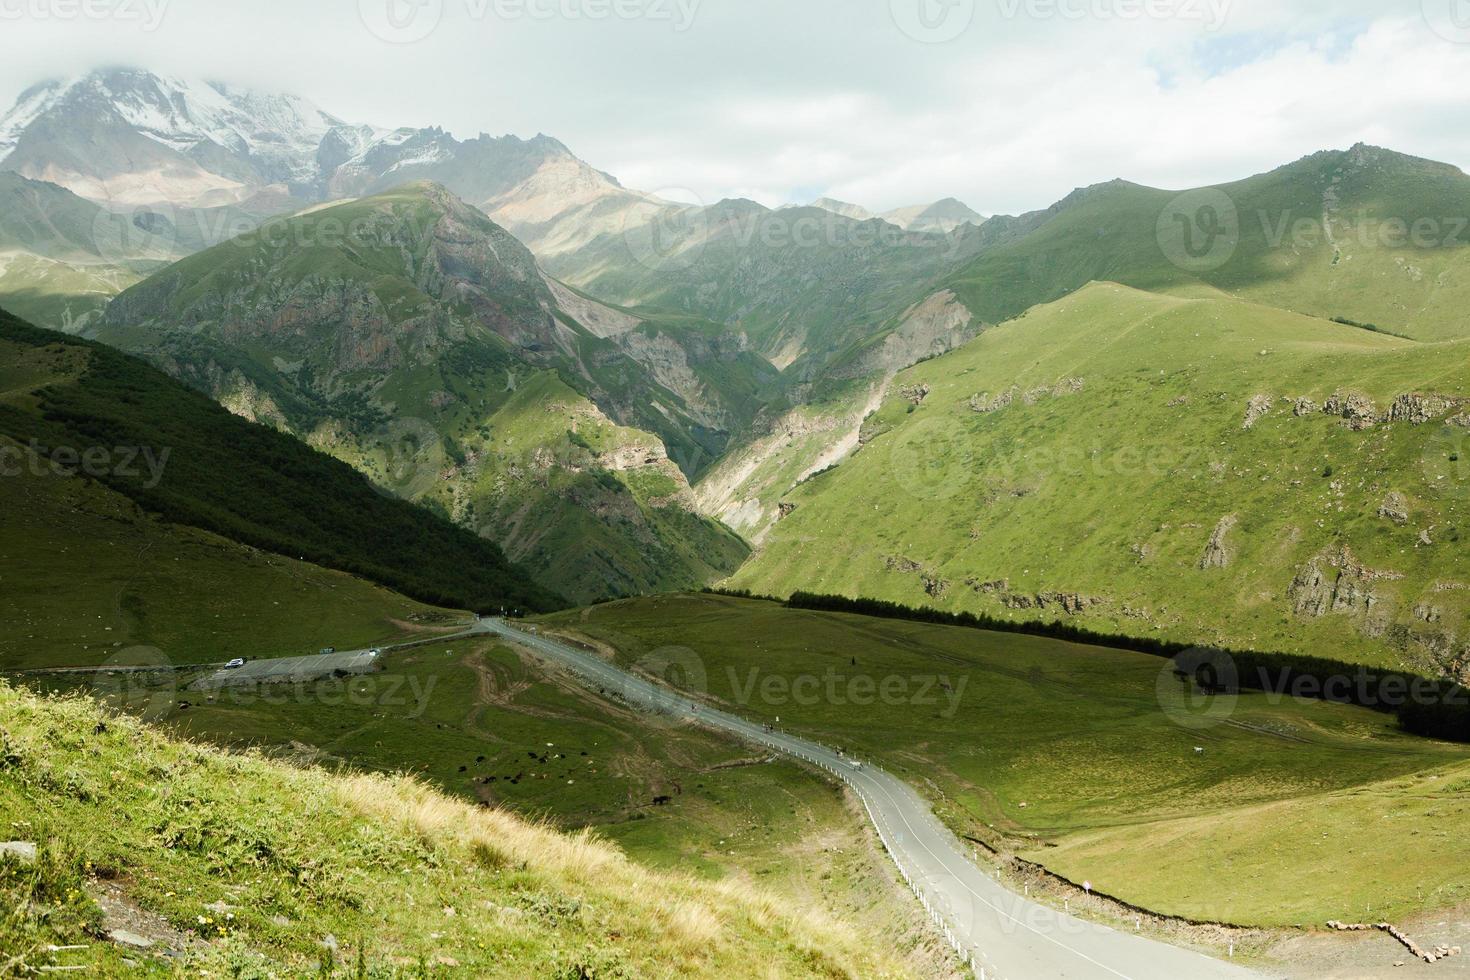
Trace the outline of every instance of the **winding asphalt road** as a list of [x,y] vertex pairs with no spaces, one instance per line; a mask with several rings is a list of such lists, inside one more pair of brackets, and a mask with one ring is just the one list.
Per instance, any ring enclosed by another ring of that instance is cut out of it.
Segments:
[[634,706],[678,716],[798,758],[825,769],[843,779],[861,799],[888,852],[915,893],[951,943],[984,980],[1041,980],[1047,978],[1123,978],[1127,980],[1242,980],[1263,975],[1200,954],[1082,920],[1028,900],[1010,891],[970,860],[969,848],[938,822],[929,807],[909,785],[872,765],[856,766],[832,749],[704,705],[625,671],[584,650],[492,619],[480,620],[481,631],[503,636],[570,670],[598,689],[615,694]]

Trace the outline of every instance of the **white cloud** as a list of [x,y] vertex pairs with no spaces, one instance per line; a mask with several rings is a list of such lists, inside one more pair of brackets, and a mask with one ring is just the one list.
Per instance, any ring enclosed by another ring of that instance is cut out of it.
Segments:
[[[1455,163],[1470,163],[1470,44],[1451,44],[1428,27],[1415,0],[1233,0],[1218,31],[1196,17],[1148,18],[1033,16],[1050,8],[1028,0],[978,0],[974,22],[948,44],[920,44],[896,28],[886,0],[703,0],[688,31],[660,19],[477,18],[475,0],[444,0],[445,20],[424,42],[387,45],[363,29],[354,0],[309,5],[283,0],[172,0],[156,32],[140,24],[26,19],[0,24],[0,100],[8,101],[39,77],[113,62],[295,91],[348,118],[390,125],[443,125],[459,135],[549,132],[632,187],[685,189],[684,200],[746,195],[771,205],[823,193],[880,209],[955,195],[986,213],[1044,207],[1074,187],[1118,176],[1176,188],[1237,178],[1319,150],[1365,140]],[[1076,0],[1087,9],[1128,0]]]

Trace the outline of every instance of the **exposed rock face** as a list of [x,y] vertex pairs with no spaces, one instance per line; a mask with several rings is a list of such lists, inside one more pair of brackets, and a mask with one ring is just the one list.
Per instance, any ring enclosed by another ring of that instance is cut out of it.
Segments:
[[1226,546],[1226,538],[1229,533],[1238,523],[1238,516],[1231,514],[1221,519],[1211,536],[1198,567],[1205,570],[1225,568],[1230,565],[1232,557]]
[[966,579],[966,585],[982,594],[1007,593],[1011,587],[1008,579],[984,581],[974,578]]
[[1372,427],[1378,419],[1378,411],[1373,400],[1361,394],[1346,394],[1339,392],[1329,397],[1324,406],[1324,413],[1345,419],[1353,431],[1361,431]]
[[1456,401],[1437,395],[1405,394],[1395,399],[1388,413],[1387,420],[1393,422],[1407,422],[1411,424],[1424,424],[1445,414],[1455,407]]
[[1263,394],[1259,394],[1252,397],[1248,404],[1242,429],[1251,430],[1259,420],[1269,414],[1273,406],[1274,402],[1271,396]]
[[1303,417],[1316,414],[1319,410],[1316,402],[1309,398],[1298,398],[1294,400],[1293,409],[1294,416],[1299,417]]
[[1378,511],[1378,516],[1392,521],[1401,526],[1407,524],[1409,520],[1409,504],[1407,498],[1402,494],[1396,491],[1388,494]]
[[858,378],[873,374],[898,372],[925,359],[946,353],[963,345],[978,336],[984,327],[957,298],[952,291],[946,290],[934,294],[902,313],[900,326],[887,335],[879,345],[852,362],[836,369],[834,378]]
[[[1310,617],[1320,617],[1330,613],[1371,615],[1383,600],[1374,586],[1376,582],[1401,580],[1404,576],[1396,571],[1371,569],[1355,559],[1350,549],[1345,546],[1326,558],[1314,557],[1297,574],[1288,590],[1295,614]],[[1336,570],[1335,574],[1323,568],[1324,564]]]

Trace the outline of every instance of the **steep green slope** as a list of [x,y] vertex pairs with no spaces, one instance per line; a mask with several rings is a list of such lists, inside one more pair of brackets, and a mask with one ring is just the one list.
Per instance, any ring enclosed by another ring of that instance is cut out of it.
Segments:
[[[349,467],[271,429],[246,422],[142,362],[102,346],[30,327],[0,312],[0,433],[50,461],[53,468],[91,478],[168,520],[210,531],[252,546],[367,577],[420,599],[458,607],[495,608],[504,603],[546,608],[558,600],[534,584],[493,545],[414,506],[379,493]],[[9,470],[25,469],[28,462],[14,451],[4,457]]]
[[236,657],[258,658],[308,654],[330,644],[349,650],[414,637],[429,629],[452,627],[467,617],[426,606],[353,576],[253,548],[211,533],[152,517],[127,497],[97,482],[58,474],[38,458],[12,454],[25,448],[0,436],[5,466],[0,492],[0,671],[73,666],[220,663]]
[[1111,284],[1097,284],[984,334],[963,349],[899,374],[883,407],[867,422],[861,451],[786,495],[789,512],[732,582],[761,592],[837,592],[1022,618],[1063,617],[1108,630],[1252,648],[1299,650],[1460,674],[1470,661],[1465,642],[1470,600],[1460,542],[1469,516],[1470,364],[1465,343],[1423,344],[1232,300],[1162,297]]
[[[770,369],[735,336],[673,318],[647,320],[600,304],[542,276],[531,253],[490,220],[434,185],[412,184],[378,196],[297,216],[179,262],[116,298],[98,337],[111,344],[141,353],[238,413],[294,432],[315,446],[359,466],[381,485],[408,499],[422,500],[533,563],[533,572],[546,587],[585,601],[654,587],[699,585],[734,570],[746,552],[723,527],[689,512],[686,475],[706,465],[747,419]],[[498,415],[547,371],[568,387],[555,397],[592,404],[612,426],[602,451],[632,454],[654,445],[656,457],[675,459],[671,489],[649,494],[629,512],[631,481],[563,460],[564,427],[536,428],[548,443],[500,441]],[[538,450],[556,476],[528,499],[494,501],[482,484],[487,454],[531,460]],[[590,530],[572,555],[536,549],[541,538],[575,524]]]
[[[649,871],[593,839],[563,836],[503,813],[448,799],[407,778],[331,774],[174,742],[127,718],[105,716],[87,701],[41,701],[0,685],[0,805],[10,834],[39,845],[33,865],[0,856],[0,941],[9,969],[20,973],[78,969],[105,976],[152,974],[298,976],[344,972],[363,976],[602,977],[650,975],[840,977],[908,975],[908,971],[871,940],[739,882],[703,883],[684,876]],[[119,928],[154,944],[144,951],[102,938]]]
[[1370,324],[1422,340],[1456,339],[1470,334],[1463,312],[1470,300],[1470,178],[1455,167],[1361,145],[1346,151],[1322,152],[1270,172],[1228,184],[1180,193],[1115,181],[1078,191],[1046,212],[1025,216],[1025,234],[1008,233],[945,281],[978,319],[994,323],[1016,315],[1037,303],[1050,302],[1094,280],[1110,280],[1149,290],[1187,290],[1205,285],[1285,309]]

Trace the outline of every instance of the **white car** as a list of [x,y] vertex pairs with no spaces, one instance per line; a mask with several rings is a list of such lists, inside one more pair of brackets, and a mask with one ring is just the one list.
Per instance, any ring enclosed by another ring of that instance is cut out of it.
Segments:
[[236,669],[244,667],[247,661],[243,658],[234,658],[225,665],[225,669]]

